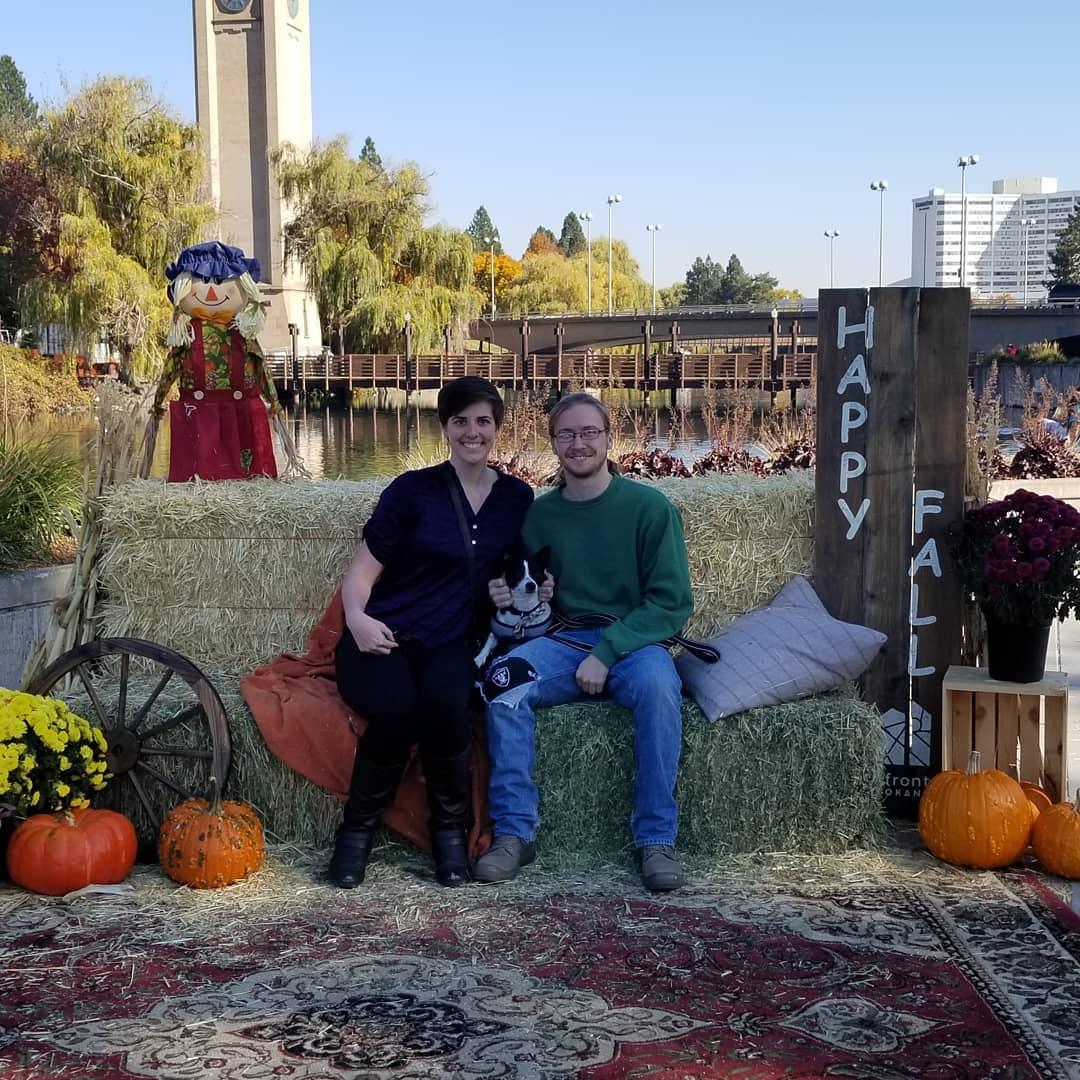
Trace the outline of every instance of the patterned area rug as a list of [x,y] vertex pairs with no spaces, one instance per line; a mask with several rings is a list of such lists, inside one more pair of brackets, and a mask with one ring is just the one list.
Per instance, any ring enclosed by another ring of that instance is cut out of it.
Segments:
[[380,868],[370,886],[346,894],[318,883],[302,866],[276,865],[271,889],[254,882],[212,895],[174,890],[150,866],[137,870],[133,894],[45,902],[0,886],[0,1075],[10,1080],[50,1077],[109,1078],[432,1080],[439,1078],[698,1078],[846,1077],[870,1080],[1080,1078],[1080,921],[1033,873],[963,874],[933,869],[882,880],[866,875],[837,884],[731,880],[693,887],[659,902],[626,877],[443,891],[407,864]]

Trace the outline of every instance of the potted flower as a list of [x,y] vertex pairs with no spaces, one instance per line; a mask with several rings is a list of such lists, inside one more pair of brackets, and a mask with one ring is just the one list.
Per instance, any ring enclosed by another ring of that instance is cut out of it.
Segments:
[[1043,676],[1050,623],[1080,610],[1080,512],[1059,499],[1021,489],[1000,500],[969,510],[951,534],[951,551],[965,587],[979,605],[986,619],[989,671],[992,678],[1020,682],[1036,681]]
[[110,776],[106,760],[106,740],[101,730],[75,714],[60,700],[0,688],[0,803],[6,804],[14,816],[22,817],[32,813],[84,808],[89,806],[92,794],[103,789]]

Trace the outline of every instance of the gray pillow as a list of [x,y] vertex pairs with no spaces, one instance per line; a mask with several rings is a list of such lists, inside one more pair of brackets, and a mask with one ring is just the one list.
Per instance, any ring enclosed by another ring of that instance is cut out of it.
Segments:
[[674,661],[685,686],[708,719],[714,720],[758,706],[785,703],[839,686],[863,673],[884,645],[887,635],[868,627],[842,622],[830,616],[806,577],[796,576],[785,584],[770,603],[740,616],[709,641],[722,655],[717,663],[709,664],[684,651]]

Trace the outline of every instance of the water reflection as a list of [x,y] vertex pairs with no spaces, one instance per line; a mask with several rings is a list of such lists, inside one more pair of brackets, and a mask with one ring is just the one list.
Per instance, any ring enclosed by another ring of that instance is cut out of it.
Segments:
[[[312,477],[357,479],[398,474],[409,451],[417,451],[429,460],[439,457],[444,440],[435,410],[416,407],[390,409],[325,407],[317,409],[301,407],[286,410],[286,419],[298,449]],[[636,413],[636,430],[645,436],[649,448],[674,449],[680,456],[691,460],[708,449],[704,422],[699,412],[680,413],[674,448],[670,445],[673,419],[669,409],[648,409]],[[35,431],[52,434],[82,457],[91,452],[95,433],[94,420],[87,414],[41,417],[34,425]],[[167,416],[159,431],[151,475],[164,477],[168,470],[169,429]],[[623,432],[627,440],[635,438],[633,428]],[[284,464],[278,452],[279,469]]]

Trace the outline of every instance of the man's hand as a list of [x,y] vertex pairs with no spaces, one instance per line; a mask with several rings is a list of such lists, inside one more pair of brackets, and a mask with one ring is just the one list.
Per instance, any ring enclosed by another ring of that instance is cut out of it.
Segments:
[[387,655],[398,646],[390,629],[380,621],[362,612],[347,616],[346,622],[360,652],[382,655]]
[[610,669],[590,653],[581,663],[577,669],[575,677],[578,684],[585,693],[594,695],[602,692]]
[[511,607],[513,599],[511,590],[503,577],[489,580],[488,586],[490,598],[497,609],[503,610]]
[[555,579],[549,570],[545,572],[545,579],[540,585],[538,591],[539,601],[549,603],[553,598],[555,587]]

